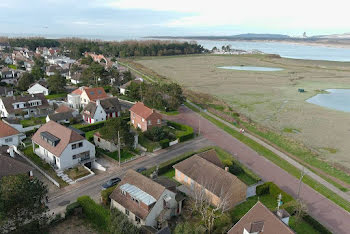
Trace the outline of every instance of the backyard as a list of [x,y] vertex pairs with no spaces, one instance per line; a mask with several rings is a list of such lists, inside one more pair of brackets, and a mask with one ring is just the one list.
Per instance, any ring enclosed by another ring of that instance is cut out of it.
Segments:
[[42,124],[46,123],[46,117],[32,117],[28,119],[24,119],[20,120],[20,125],[21,123],[24,128],[26,127]]
[[[96,146],[96,151],[102,154],[114,159],[115,160],[119,162],[119,156],[118,151],[110,152],[97,147]],[[121,159],[121,163],[125,161],[129,160],[133,157],[137,155],[136,153],[132,152],[129,151],[125,149],[121,149],[120,151]]]

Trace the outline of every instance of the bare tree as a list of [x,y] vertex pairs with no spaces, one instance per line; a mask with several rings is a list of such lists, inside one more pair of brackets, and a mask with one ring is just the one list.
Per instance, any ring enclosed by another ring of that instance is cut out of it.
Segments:
[[[191,205],[192,209],[192,212],[198,212],[200,215],[205,227],[210,234],[212,230],[214,225],[215,218],[216,219],[219,217],[227,210],[229,206],[229,202],[231,194],[229,193],[228,189],[218,183],[214,180],[210,181],[206,180],[202,180],[200,184],[195,183],[191,185],[192,195],[192,201]],[[218,198],[218,203],[213,206],[213,195],[212,191],[220,191]]]
[[295,215],[296,219],[298,222],[301,221],[302,218],[306,215],[308,210],[306,205],[302,200],[298,199],[296,202],[295,209]]

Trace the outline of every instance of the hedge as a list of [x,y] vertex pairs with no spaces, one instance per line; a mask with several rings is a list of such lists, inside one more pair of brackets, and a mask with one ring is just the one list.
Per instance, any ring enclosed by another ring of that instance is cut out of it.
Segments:
[[281,194],[282,196],[282,200],[286,203],[295,199],[287,193],[282,190],[276,185],[272,182],[267,182],[263,184],[256,187],[256,194],[258,195],[262,195],[269,194],[277,199],[278,195]]
[[160,141],[159,142],[160,145],[163,149],[169,147],[170,140],[168,139],[164,139]]
[[180,142],[184,142],[185,141],[194,138],[194,132],[192,127],[175,122],[171,121],[167,121],[167,125],[172,127],[178,130],[184,131],[185,132],[176,135]]
[[82,131],[87,132],[99,129],[103,127],[105,123],[105,121],[100,121],[102,122],[99,122],[91,124],[82,124],[72,125],[72,127],[76,128]]
[[113,186],[104,190],[101,191],[101,193],[102,203],[107,206],[109,205],[111,200],[110,199],[109,197],[113,191],[114,191],[117,186],[116,184],[115,186]]
[[39,128],[34,128],[33,130],[27,131],[25,133],[26,137],[30,137],[33,136],[38,129]]
[[82,206],[84,215],[85,215],[87,219],[99,229],[107,231],[109,222],[110,215],[109,210],[97,204],[88,196],[82,196],[77,199],[78,203]]
[[79,202],[75,202],[70,204],[66,207],[66,211],[65,215],[66,217],[71,215],[73,214],[75,209],[81,207],[80,203]]
[[332,233],[328,230],[321,224],[310,216],[308,215],[307,215],[303,217],[303,220],[309,224],[320,233],[325,234],[330,234]]

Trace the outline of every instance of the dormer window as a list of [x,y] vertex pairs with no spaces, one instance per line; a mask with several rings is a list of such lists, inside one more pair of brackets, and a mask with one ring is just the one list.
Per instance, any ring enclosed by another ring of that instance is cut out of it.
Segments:
[[40,135],[42,139],[51,145],[55,147],[56,146],[57,146],[60,141],[60,139],[50,133],[45,131],[46,132],[41,132]]

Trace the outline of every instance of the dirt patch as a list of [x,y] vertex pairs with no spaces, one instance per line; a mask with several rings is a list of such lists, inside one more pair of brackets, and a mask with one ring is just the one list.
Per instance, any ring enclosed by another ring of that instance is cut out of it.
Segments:
[[90,224],[86,222],[82,219],[76,216],[70,216],[70,217],[54,226],[49,230],[49,234],[76,234],[80,233],[85,234],[98,234],[98,232],[93,229]]

